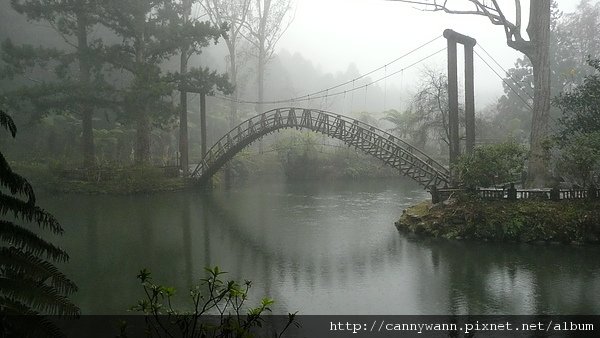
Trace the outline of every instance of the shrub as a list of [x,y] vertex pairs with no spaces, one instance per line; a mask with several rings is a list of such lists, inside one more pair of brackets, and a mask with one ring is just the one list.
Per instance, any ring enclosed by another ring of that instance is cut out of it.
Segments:
[[472,154],[466,154],[460,157],[454,168],[459,175],[459,179],[465,187],[488,187],[516,181],[520,181],[526,158],[526,151],[525,147],[514,142],[504,142],[499,144],[479,146],[475,148]]
[[[146,297],[140,300],[130,309],[148,315],[147,329],[153,336],[202,337],[212,336],[225,337],[253,337],[252,331],[256,327],[261,327],[264,321],[263,314],[271,311],[270,307],[274,301],[265,297],[257,307],[244,308],[252,282],[246,280],[243,285],[231,280],[226,282],[221,278],[226,272],[221,271],[218,266],[213,268],[206,268],[207,276],[200,280],[199,284],[192,287],[189,294],[193,305],[191,310],[177,310],[172,305],[172,300],[176,292],[174,288],[156,284],[152,281],[151,274],[147,269],[141,270],[137,277],[140,281]],[[299,326],[295,321],[295,314],[288,314],[288,320],[279,337],[292,325]],[[215,315],[212,319],[219,318],[215,321],[207,321],[205,315]],[[127,337],[125,325],[122,329],[122,337]]]
[[568,177],[570,181],[578,184],[582,186],[587,186],[592,180],[592,173],[600,168],[600,131],[576,135],[562,145],[558,165],[558,169],[562,176]]

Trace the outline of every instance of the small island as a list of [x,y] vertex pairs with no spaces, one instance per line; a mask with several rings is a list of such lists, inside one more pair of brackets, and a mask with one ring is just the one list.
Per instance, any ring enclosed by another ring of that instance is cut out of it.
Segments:
[[506,241],[536,243],[564,243],[579,244],[600,242],[600,200],[564,200],[560,201],[542,200],[519,200],[515,201],[497,200],[485,200],[463,196],[434,204],[429,201],[422,202],[405,210],[400,218],[395,224],[400,231],[414,234],[448,239],[465,240]]

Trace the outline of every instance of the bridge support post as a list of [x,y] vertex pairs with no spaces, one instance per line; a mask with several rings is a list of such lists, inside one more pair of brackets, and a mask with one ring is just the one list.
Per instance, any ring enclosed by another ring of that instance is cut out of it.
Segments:
[[457,186],[457,178],[452,167],[456,162],[461,153],[460,148],[459,121],[458,96],[457,55],[457,43],[463,44],[465,51],[465,97],[466,153],[472,153],[475,142],[475,126],[474,103],[474,81],[473,48],[476,43],[475,39],[458,33],[446,28],[443,35],[447,39],[448,49],[448,99],[449,111],[448,115],[449,141],[449,156],[451,168],[451,186]]
[[474,44],[464,44],[465,64],[465,116],[466,138],[466,150],[467,154],[471,154],[473,151],[475,143],[475,118],[474,95],[474,76],[473,53]]
[[436,204],[440,202],[440,196],[437,188],[434,184],[432,187],[431,185],[430,191],[432,199],[432,204]]
[[450,164],[454,165],[460,155],[459,132],[458,98],[457,54],[457,44],[455,39],[447,39],[448,67],[448,100],[449,110],[448,114],[449,130],[449,154]]

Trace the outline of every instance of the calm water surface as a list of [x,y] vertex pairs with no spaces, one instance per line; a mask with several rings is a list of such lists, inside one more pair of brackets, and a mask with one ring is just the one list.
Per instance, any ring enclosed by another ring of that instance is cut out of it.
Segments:
[[528,245],[446,241],[408,238],[393,226],[404,208],[429,196],[418,185],[403,179],[354,182],[264,183],[205,193],[166,193],[146,195],[120,196],[59,195],[42,197],[40,204],[58,217],[67,232],[63,237],[54,240],[70,252],[71,260],[63,269],[81,288],[73,298],[86,314],[122,314],[143,295],[135,276],[142,267],[149,267],[157,281],[177,287],[182,304],[190,285],[204,275],[203,267],[218,265],[229,273],[228,278],[253,280],[252,303],[265,296],[276,299],[274,313],[332,314],[600,314],[600,248],[592,246]]

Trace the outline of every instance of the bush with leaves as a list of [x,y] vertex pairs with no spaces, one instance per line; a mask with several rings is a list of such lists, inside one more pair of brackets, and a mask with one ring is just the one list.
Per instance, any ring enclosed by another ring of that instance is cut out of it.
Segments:
[[568,92],[561,93],[558,97],[555,98],[553,103],[562,110],[563,114],[560,121],[562,127],[559,141],[565,142],[578,135],[596,132],[600,132],[600,59],[593,59],[589,58],[587,63],[595,69],[595,73],[586,76],[583,84]]
[[[257,307],[246,308],[245,304],[251,284],[247,279],[243,285],[231,280],[225,282],[221,277],[227,272],[221,271],[218,266],[212,268],[205,268],[208,275],[190,290],[192,305],[192,310],[183,311],[173,308],[172,301],[176,291],[173,287],[169,287],[153,283],[151,273],[146,269],[141,270],[137,277],[141,283],[146,296],[130,309],[146,315],[147,334],[151,336],[166,337],[205,337],[209,336],[228,337],[254,337],[253,329],[264,325],[264,312],[271,312],[270,306],[275,302],[265,297]],[[298,326],[294,314],[288,314],[288,319],[279,335],[279,337],[292,325]],[[127,326],[123,326],[121,334],[122,338],[127,336]],[[213,318],[206,318],[209,314]]]
[[592,183],[592,172],[600,170],[600,59],[588,59],[588,64],[595,69],[595,73],[586,76],[583,84],[568,92],[563,93],[554,99],[554,104],[562,110],[563,116],[560,120],[562,127],[556,141],[560,153],[557,166],[560,175],[579,185],[585,186]]
[[561,144],[560,153],[557,164],[557,168],[562,177],[573,183],[585,187],[592,183],[594,172],[600,172],[600,131],[598,132],[580,134],[575,136],[565,143]]
[[[49,213],[37,206],[33,188],[25,178],[13,172],[2,153],[0,152],[0,281],[0,313],[6,315],[35,315],[39,314],[78,315],[80,310],[66,297],[77,290],[76,285],[63,274],[52,262],[65,262],[70,258],[65,251],[45,240],[32,231],[23,226],[16,224],[18,221],[37,224],[41,229],[49,230],[56,234],[62,234],[63,230],[57,220]],[[57,332],[55,327],[40,317],[38,321],[28,318],[26,328],[28,334],[36,332],[35,336],[41,336],[44,332],[52,334]],[[16,334],[22,333],[15,317],[9,318],[5,317],[0,319],[0,332]],[[17,129],[11,117],[0,110],[0,125],[9,131],[12,137],[16,136]]]
[[512,182],[520,181],[526,158],[526,150],[524,146],[513,142],[506,142],[497,144],[480,146],[475,148],[472,154],[466,154],[460,157],[455,167],[456,172],[458,173],[460,182],[467,187],[490,187]]

